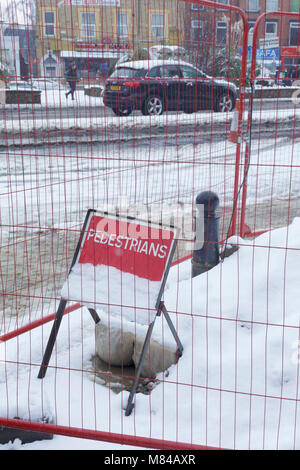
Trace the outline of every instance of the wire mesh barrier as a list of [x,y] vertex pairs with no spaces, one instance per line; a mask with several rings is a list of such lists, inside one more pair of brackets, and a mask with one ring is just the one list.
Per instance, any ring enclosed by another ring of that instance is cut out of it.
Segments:
[[[0,427],[30,431],[46,440],[54,434],[58,447],[64,446],[64,436],[142,447],[167,449],[244,448],[298,448],[299,333],[298,294],[299,212],[298,136],[299,124],[298,84],[299,6],[292,2],[287,13],[282,2],[145,0],[14,0],[1,3],[0,46],[1,157],[0,184],[1,250],[0,385]],[[8,437],[0,428],[0,444]]]

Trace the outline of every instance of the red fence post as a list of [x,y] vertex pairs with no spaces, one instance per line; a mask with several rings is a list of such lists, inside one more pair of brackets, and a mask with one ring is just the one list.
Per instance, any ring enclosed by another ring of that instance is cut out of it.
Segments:
[[237,13],[241,16],[243,23],[244,30],[243,31],[242,58],[240,84],[240,104],[238,118],[238,142],[236,148],[235,171],[234,183],[233,202],[231,224],[228,231],[228,236],[230,237],[236,233],[237,205],[240,189],[239,179],[240,171],[242,126],[245,97],[245,91],[247,68],[248,42],[249,23],[244,10],[236,6],[229,5],[203,0],[191,1],[193,0],[182,0],[183,2],[200,4],[211,8],[224,10]]
[[241,237],[253,235],[245,223],[245,218],[247,194],[247,182],[251,153],[251,132],[252,120],[253,98],[253,91],[255,87],[256,73],[256,65],[258,30],[261,22],[269,16],[287,17],[300,20],[300,14],[296,13],[281,11],[274,12],[265,12],[258,17],[253,29],[253,39],[252,52],[251,69],[250,78],[252,90],[249,97],[249,104],[246,139],[244,166],[244,172],[242,198],[240,233]]
[[[162,439],[154,439],[150,437],[128,436],[124,434],[115,434],[111,432],[102,432],[89,429],[71,427],[71,426],[54,425],[41,423],[28,422],[6,418],[0,418],[0,425],[10,426],[22,429],[26,429],[38,431],[47,431],[63,435],[91,439],[95,439],[122,444],[165,449],[206,449],[206,446],[195,445],[193,442],[185,442],[169,441]],[[216,10],[218,9],[237,14],[242,18],[243,24],[243,32],[242,61],[240,81],[240,106],[238,120],[238,142],[236,148],[232,216],[228,234],[232,235],[236,233],[237,207],[237,203],[240,192],[240,167],[242,138],[242,124],[244,108],[248,44],[248,21],[243,10],[238,7],[212,1],[202,0],[177,0],[187,3],[199,4]],[[36,321],[30,324],[11,332],[5,334],[0,337],[0,341],[6,341],[40,326],[53,319],[53,316],[50,316]],[[64,312],[69,313],[81,306],[76,304]]]

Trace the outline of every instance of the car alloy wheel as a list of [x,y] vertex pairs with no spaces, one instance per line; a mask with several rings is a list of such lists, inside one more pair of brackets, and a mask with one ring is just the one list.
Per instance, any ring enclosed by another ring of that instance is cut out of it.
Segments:
[[163,103],[161,98],[157,96],[150,96],[146,101],[144,113],[149,115],[156,116],[161,115],[163,112]]
[[217,105],[216,107],[216,111],[223,112],[230,112],[232,111],[234,106],[234,102],[232,96],[229,94],[222,94],[218,99]]

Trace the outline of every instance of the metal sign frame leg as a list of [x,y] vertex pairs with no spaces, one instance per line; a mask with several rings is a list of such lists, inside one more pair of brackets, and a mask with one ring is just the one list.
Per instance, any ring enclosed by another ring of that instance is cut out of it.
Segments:
[[[59,305],[54,322],[52,328],[48,341],[47,345],[39,371],[38,378],[42,379],[45,377],[47,370],[52,354],[60,326],[65,310],[67,304],[67,300],[61,298]],[[89,307],[88,309],[95,323],[96,324],[100,322],[100,318],[95,310]]]
[[139,361],[136,373],[134,382],[129,396],[125,413],[125,416],[129,416],[134,408],[133,400],[135,395],[143,364],[149,347],[154,326],[156,318],[163,313],[177,345],[177,352],[178,358],[182,356],[183,351],[183,347],[180,341],[175,328],[168,313],[164,304],[164,302],[160,302],[160,306],[157,310],[157,313],[152,323],[149,325],[144,343]]
[[174,326],[163,302],[161,304],[161,310],[165,317],[169,327],[176,342],[177,346],[177,351],[178,357],[181,357],[183,352],[183,347],[181,343],[176,330]]

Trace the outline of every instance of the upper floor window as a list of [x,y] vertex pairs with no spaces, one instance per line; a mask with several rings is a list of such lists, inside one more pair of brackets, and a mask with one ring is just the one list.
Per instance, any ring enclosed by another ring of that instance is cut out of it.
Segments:
[[219,21],[217,22],[216,33],[216,40],[217,44],[226,44],[227,40],[227,23],[225,22]]
[[254,28],[256,21],[257,20],[249,20],[249,31]]
[[55,36],[56,25],[56,21],[55,12],[53,11],[44,11],[44,36],[53,37]]
[[157,38],[163,38],[165,34],[165,17],[164,13],[151,13],[151,36]]
[[192,37],[191,38],[193,42],[197,42],[202,39],[203,35],[203,21],[199,20],[192,20],[191,23],[192,29],[191,27],[191,31]]
[[118,37],[123,38],[127,38],[128,36],[128,14],[125,12],[118,12],[118,23],[117,21],[118,27]]
[[300,22],[291,22],[290,25],[290,29],[289,42],[291,46],[299,46],[300,44]]
[[82,12],[81,15],[81,37],[87,39],[96,37],[96,17],[95,12]]
[[265,25],[265,36],[268,37],[277,36],[277,29],[278,25],[277,21],[267,21]]
[[299,12],[300,10],[300,0],[291,0],[290,5],[290,11],[293,12]]
[[266,0],[266,11],[278,11],[278,0]]
[[221,3],[225,5],[230,5],[231,2],[228,0],[218,0],[218,3]]
[[259,0],[246,0],[246,10],[250,12],[255,12],[259,11]]
[[195,11],[202,10],[204,9],[204,5],[199,4],[195,3],[192,3],[191,8],[191,9]]

